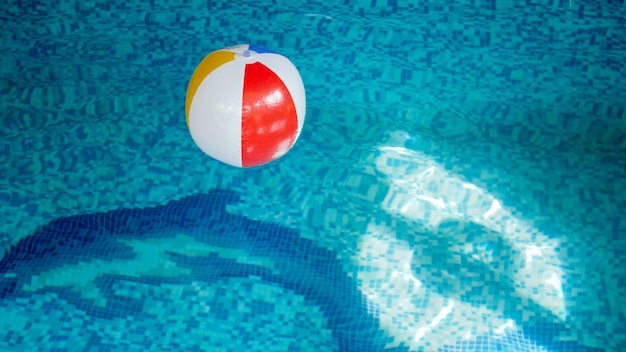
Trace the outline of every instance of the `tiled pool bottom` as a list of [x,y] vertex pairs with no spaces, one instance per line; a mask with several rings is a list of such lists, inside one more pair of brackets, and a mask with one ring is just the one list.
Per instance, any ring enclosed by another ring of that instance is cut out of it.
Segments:
[[[607,311],[606,292],[595,292],[611,288],[587,280],[594,277],[587,272],[582,283],[563,269],[585,258],[562,255],[578,251],[584,243],[575,241],[534,247],[522,246],[528,234],[518,231],[519,242],[507,240],[476,222],[445,221],[432,233],[409,230],[403,222],[378,220],[364,223],[363,229],[345,227],[343,236],[364,229],[362,235],[336,239],[345,244],[328,248],[285,226],[252,220],[235,214],[243,198],[234,191],[214,190],[151,208],[122,210],[57,219],[22,241],[1,261],[2,350],[112,350],[189,351],[383,351],[481,351],[614,351],[623,341],[623,326],[606,318],[619,313]],[[613,262],[604,277],[610,280],[611,270],[624,264],[621,252],[622,264]],[[327,220],[328,225],[339,225],[342,217]],[[585,347],[583,340],[604,348]],[[548,240],[535,232],[532,240]],[[585,331],[591,325],[597,332]]]
[[[626,344],[625,237],[626,142],[624,2],[576,0],[532,1],[397,1],[345,0],[341,6],[327,1],[130,1],[126,0],[44,1],[8,0],[0,10],[4,32],[0,37],[0,163],[0,206],[0,351],[59,350],[202,351],[402,351],[623,351]],[[308,116],[300,141],[281,161],[256,170],[233,170],[208,159],[194,146],[184,123],[185,86],[195,66],[207,51],[244,42],[266,46],[289,56],[300,70],[307,88]]]

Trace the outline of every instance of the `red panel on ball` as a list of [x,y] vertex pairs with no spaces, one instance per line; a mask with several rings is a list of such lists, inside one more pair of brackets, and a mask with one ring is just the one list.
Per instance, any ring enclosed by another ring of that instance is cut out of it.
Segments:
[[241,147],[243,168],[260,165],[274,160],[286,153],[293,144],[297,134],[298,125],[296,109],[292,97],[284,83],[273,71],[263,64],[258,62],[247,64],[245,69],[243,90],[242,125]]

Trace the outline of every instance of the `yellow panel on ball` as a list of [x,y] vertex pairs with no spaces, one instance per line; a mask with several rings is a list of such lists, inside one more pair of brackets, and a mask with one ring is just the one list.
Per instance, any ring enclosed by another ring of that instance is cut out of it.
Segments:
[[235,56],[234,52],[219,50],[221,51],[216,51],[206,56],[197,67],[192,76],[189,83],[186,95],[186,122],[189,127],[189,111],[192,100],[198,88],[204,79],[213,71],[218,67],[226,63],[226,62],[234,60]]

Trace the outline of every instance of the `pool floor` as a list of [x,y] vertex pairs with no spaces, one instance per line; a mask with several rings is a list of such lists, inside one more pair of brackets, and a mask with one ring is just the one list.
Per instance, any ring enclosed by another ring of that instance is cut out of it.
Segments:
[[[100,1],[66,2],[10,1],[0,7],[0,102],[0,218],[0,351],[516,351],[520,352],[621,351],[626,347],[626,54],[626,6],[623,1],[422,1],[405,5],[395,1],[345,1],[338,5],[316,1],[177,2]],[[258,44],[287,56],[299,70],[307,91],[307,118],[297,144],[282,159],[251,170],[223,165],[198,150],[185,125],[185,91],[194,68],[208,52],[240,43]]]

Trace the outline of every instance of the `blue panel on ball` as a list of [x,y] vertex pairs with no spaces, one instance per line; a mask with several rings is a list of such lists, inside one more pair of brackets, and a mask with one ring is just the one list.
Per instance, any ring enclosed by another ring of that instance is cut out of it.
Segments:
[[271,53],[278,54],[277,52],[273,51],[270,50],[263,47],[258,46],[254,45],[249,45],[249,49],[247,50],[253,51],[259,54],[267,53]]

